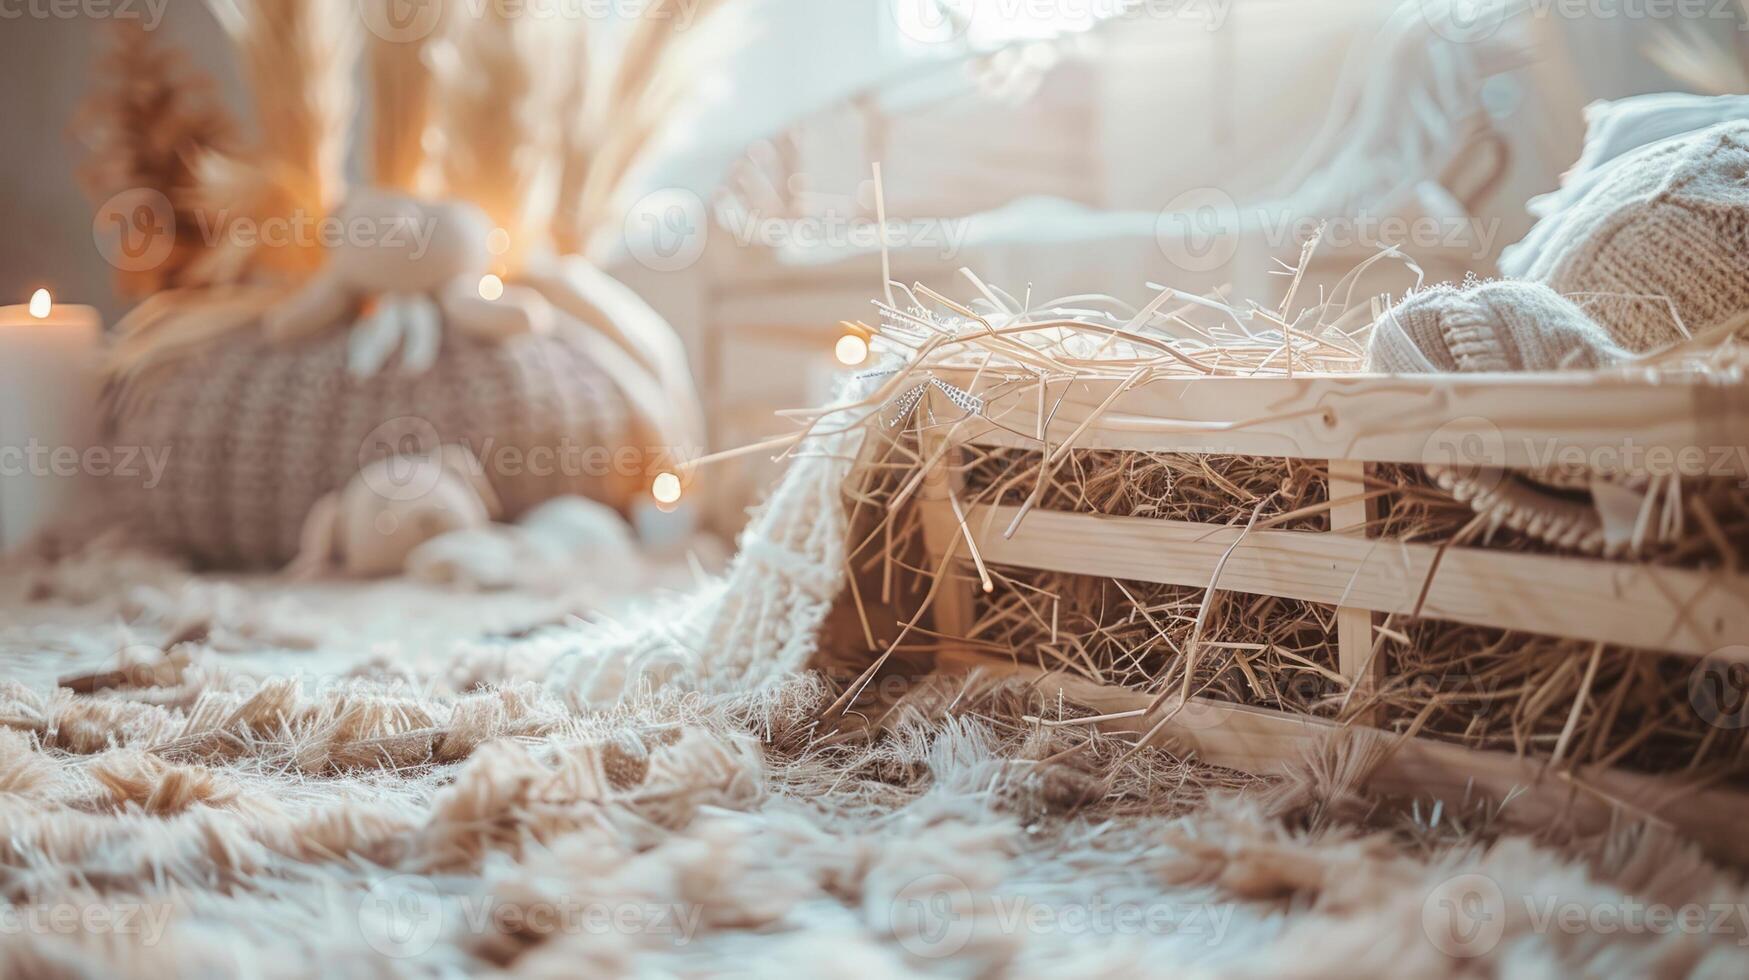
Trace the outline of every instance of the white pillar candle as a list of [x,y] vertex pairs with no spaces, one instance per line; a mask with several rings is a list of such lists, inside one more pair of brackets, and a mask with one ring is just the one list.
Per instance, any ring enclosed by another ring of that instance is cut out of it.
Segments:
[[27,304],[0,307],[0,552],[16,548],[38,530],[77,493],[96,431],[101,322],[92,307],[55,304],[47,291],[38,289]]

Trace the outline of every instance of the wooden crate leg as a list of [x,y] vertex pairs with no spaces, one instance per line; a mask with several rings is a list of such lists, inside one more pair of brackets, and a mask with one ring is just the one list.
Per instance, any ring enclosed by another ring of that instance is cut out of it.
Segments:
[[[930,614],[934,630],[942,635],[944,647],[953,645],[951,639],[965,637],[973,625],[973,583],[966,570],[967,548],[957,524],[925,522],[926,551],[932,561],[939,561],[941,555],[952,553],[955,557],[947,562],[941,573],[945,579],[938,587]],[[943,451],[943,437],[926,433],[920,441],[925,460],[940,452],[940,460],[926,476],[917,494],[923,501],[946,502],[951,491],[958,492],[963,489],[963,450],[950,445]]]
[[[1375,640],[1374,629],[1377,624],[1377,614],[1364,609],[1339,607],[1336,614],[1338,657],[1338,672],[1354,686],[1353,703],[1358,703],[1375,689],[1384,676],[1382,659],[1368,664]],[[1330,510],[1331,533],[1367,536],[1369,523],[1377,516],[1376,500],[1342,500],[1348,497],[1357,497],[1365,493],[1366,464],[1358,461],[1331,460],[1328,465],[1328,491],[1330,500],[1337,501]],[[1356,722],[1372,724],[1372,711],[1355,715]]]

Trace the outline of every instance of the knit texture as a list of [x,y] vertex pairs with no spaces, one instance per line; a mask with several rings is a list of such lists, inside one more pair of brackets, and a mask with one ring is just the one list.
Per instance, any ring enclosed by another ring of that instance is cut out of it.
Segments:
[[[1442,285],[1408,296],[1375,325],[1367,369],[1392,374],[1531,371],[1599,368],[1626,356],[1605,330],[1569,301],[1540,283],[1504,280],[1458,286]],[[1428,463],[1426,470],[1437,485],[1484,516],[1496,527],[1508,527],[1564,549],[1595,554],[1605,549],[1605,533],[1595,508],[1552,495],[1522,475],[1487,466],[1451,466]]]
[[282,564],[295,555],[303,521],[318,497],[344,486],[364,465],[395,452],[429,452],[446,443],[464,444],[479,461],[510,518],[545,500],[572,493],[622,503],[628,486],[644,481],[641,465],[614,465],[610,454],[636,441],[624,400],[612,381],[584,351],[574,323],[546,335],[529,335],[491,344],[448,330],[435,366],[415,376],[389,370],[361,379],[346,371],[349,331],[335,330],[293,345],[272,345],[252,331],[239,332],[142,380],[145,392],[112,421],[115,444],[169,449],[166,471],[155,485],[132,479],[123,496],[141,528],[156,541],[213,567],[256,567]]
[[[1586,137],[1580,156],[1562,177],[1560,188],[1527,201],[1526,210],[1539,219],[1565,211],[1593,188],[1608,164],[1629,153],[1658,142],[1690,135],[1726,122],[1749,118],[1749,96],[1708,96],[1685,93],[1664,92],[1590,103],[1585,109]],[[1520,242],[1504,250],[1499,264],[1503,275],[1521,279],[1527,266],[1544,248],[1535,227]]]
[[1544,219],[1553,226],[1536,230],[1541,247],[1528,263],[1523,277],[1543,283],[1575,302],[1609,331],[1618,344],[1636,353],[1683,339],[1671,308],[1692,335],[1749,310],[1749,121],[1738,120],[1642,147],[1605,164],[1591,188],[1569,207]]
[[[780,684],[807,665],[822,644],[830,641],[827,618],[844,590],[848,526],[843,484],[863,445],[865,428],[855,423],[855,408],[822,418],[819,430],[792,454],[784,474],[742,532],[737,556],[723,579],[614,641],[576,650],[547,670],[547,684],[578,707],[609,705],[638,690],[659,687],[681,677],[684,686],[705,691],[749,691]],[[878,386],[872,378],[843,380],[834,404],[852,406]]]
[[1543,284],[1503,280],[1458,287],[1447,284],[1414,293],[1395,306],[1374,328],[1367,369],[1387,373],[1504,371],[1602,367],[1625,355],[1605,331],[1574,304]]

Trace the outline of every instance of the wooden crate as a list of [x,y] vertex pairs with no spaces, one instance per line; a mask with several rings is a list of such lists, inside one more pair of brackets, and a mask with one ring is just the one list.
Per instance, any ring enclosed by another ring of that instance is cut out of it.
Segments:
[[[1703,446],[1720,473],[1747,479],[1741,454],[1716,450],[1749,442],[1749,386],[1701,379],[1572,373],[1549,375],[1227,377],[1160,381],[1130,389],[1115,381],[1060,381],[1046,399],[1012,398],[997,425],[979,414],[925,430],[925,458],[933,461],[921,501],[926,547],[936,561],[967,561],[969,538],[985,563],[1206,589],[1219,568],[1218,589],[1336,606],[1336,663],[1350,685],[1375,684],[1378,667],[1369,664],[1376,616],[1391,613],[1578,639],[1691,657],[1730,656],[1749,641],[1749,576],[1604,559],[1388,542],[1366,537],[1362,479],[1373,463],[1427,463],[1431,439],[1485,439],[1491,460],[1516,469],[1537,464],[1552,445],[1605,455],[1629,446],[1656,453]],[[1326,463],[1332,504],[1330,531],[1262,530],[1161,520],[1033,510],[1011,538],[1003,537],[1018,508],[961,505],[956,462],[965,444],[1038,450],[1041,431],[1047,447],[1293,457]],[[1379,735],[1394,742],[1371,778],[1375,789],[1458,801],[1475,791],[1513,800],[1503,815],[1525,826],[1567,819],[1588,831],[1639,818],[1674,826],[1726,859],[1748,863],[1749,794],[1683,782],[1679,777],[1563,765],[1430,739]],[[1195,699],[1168,722],[1152,695],[1004,660],[1043,688],[1107,714],[1104,727],[1141,733],[1153,730],[1195,750],[1205,762],[1265,773],[1297,758],[1338,723],[1275,710]],[[964,568],[940,585],[932,613],[936,630],[947,638],[966,635],[977,578]],[[956,666],[991,665],[990,654],[947,640],[940,661]],[[989,390],[996,377],[937,372],[952,384]]]

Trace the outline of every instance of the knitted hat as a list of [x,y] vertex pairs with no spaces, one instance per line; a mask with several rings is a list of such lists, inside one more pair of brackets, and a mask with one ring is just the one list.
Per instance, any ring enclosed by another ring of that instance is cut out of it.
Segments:
[[1613,362],[1627,353],[1614,344],[1608,334],[1571,302],[1539,283],[1499,280],[1458,287],[1444,284],[1409,295],[1374,326],[1367,370],[1390,373],[1539,370],[1600,367]]
[[1553,227],[1535,231],[1541,249],[1530,258],[1523,277],[1543,283],[1569,298],[1605,327],[1622,347],[1638,352],[1683,339],[1671,309],[1692,335],[1749,310],[1749,121],[1737,120],[1651,144],[1618,157],[1599,170],[1589,190],[1569,207],[1544,219]]

